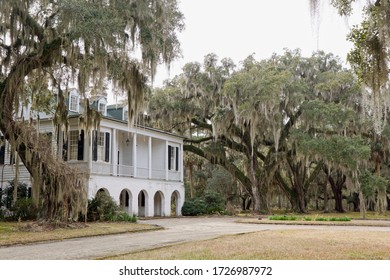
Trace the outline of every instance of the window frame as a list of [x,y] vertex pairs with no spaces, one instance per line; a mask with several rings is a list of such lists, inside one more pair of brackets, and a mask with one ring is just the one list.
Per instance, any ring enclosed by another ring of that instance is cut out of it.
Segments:
[[180,170],[180,163],[179,165],[180,159],[180,149],[179,145],[169,144],[168,145],[168,170],[171,171],[179,172]]
[[79,112],[79,95],[77,93],[71,92],[69,95],[69,111],[75,112]]

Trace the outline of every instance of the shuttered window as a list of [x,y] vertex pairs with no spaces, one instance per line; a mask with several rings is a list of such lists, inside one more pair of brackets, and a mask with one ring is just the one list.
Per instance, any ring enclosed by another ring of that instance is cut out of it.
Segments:
[[70,131],[69,136],[68,142],[69,154],[69,160],[83,160],[84,156],[84,130],[82,130],[80,134],[78,130],[72,130],[74,131]]
[[5,164],[5,145],[4,136],[1,136],[0,139],[0,164],[3,165]]
[[179,171],[179,149],[180,148],[169,145],[168,146],[168,170],[172,170]]
[[107,133],[94,131],[93,136],[93,160],[96,161],[102,161],[109,162],[110,158],[110,133],[106,132]]

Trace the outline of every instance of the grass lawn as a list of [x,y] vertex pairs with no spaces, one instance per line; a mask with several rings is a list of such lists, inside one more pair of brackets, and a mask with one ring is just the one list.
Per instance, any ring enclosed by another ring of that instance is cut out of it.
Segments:
[[86,226],[83,224],[72,224],[66,227],[51,229],[41,226],[36,223],[26,222],[0,222],[0,246],[4,246],[54,240],[58,240],[81,237],[95,236],[102,235],[123,233],[153,230],[160,229],[157,227],[143,224],[131,223],[110,223],[112,222],[87,223]]
[[[276,213],[276,215],[285,215],[301,217],[309,217],[313,221],[272,221],[267,219],[268,215],[262,216],[262,220],[258,220],[258,215],[250,219],[244,219],[239,222],[264,223],[299,224],[340,225],[336,227],[331,227],[319,230],[310,228],[299,230],[294,229],[265,231],[236,235],[231,235],[211,240],[189,242],[146,251],[112,257],[108,259],[127,259],[132,260],[145,259],[150,260],[155,259],[172,260],[176,259],[183,260],[231,260],[238,259],[242,260],[249,259],[290,260],[375,260],[390,260],[390,232],[372,231],[368,228],[357,231],[348,230],[342,226],[369,226],[390,227],[390,215],[381,216],[372,212],[367,214],[368,219],[361,221],[359,213],[318,213],[309,214],[283,213]],[[314,221],[317,217],[334,218],[350,217],[353,221],[345,222]]]
[[[328,260],[351,259],[376,260],[383,259],[390,260],[390,232],[372,230],[368,227],[353,231],[342,226],[364,225],[390,227],[390,215],[380,216],[374,213],[368,213],[369,220],[359,220],[359,213],[345,213],[341,214],[335,213],[314,213],[302,215],[294,213],[275,213],[275,215],[284,215],[313,218],[312,221],[271,221],[267,219],[268,215],[262,216],[262,220],[258,220],[259,215],[252,215],[252,219],[237,219],[241,222],[264,223],[282,223],[337,224],[339,227],[327,227],[320,230],[308,227],[300,230],[294,229],[272,230],[236,235],[230,235],[210,240],[189,242],[146,251],[113,257],[108,259],[172,259],[189,260],[198,259],[202,260],[225,259],[260,259],[283,260],[293,259],[306,260]],[[53,229],[41,228],[38,223],[16,222],[0,222],[0,246],[4,246],[62,239],[110,234],[154,230],[160,227],[130,223],[89,223],[85,226],[79,226],[85,224],[73,224],[67,227]],[[318,217],[350,217],[353,221],[343,222],[319,222],[313,220]]]
[[190,242],[172,246],[114,257],[108,259],[133,260],[176,260],[235,260],[233,259],[244,260],[266,259],[273,260],[351,260],[355,259],[368,260],[373,260],[390,259],[390,232],[356,231],[333,230],[331,228],[324,230],[317,230],[313,229],[301,230],[286,230],[264,231],[253,233],[235,235],[231,235],[211,240]]

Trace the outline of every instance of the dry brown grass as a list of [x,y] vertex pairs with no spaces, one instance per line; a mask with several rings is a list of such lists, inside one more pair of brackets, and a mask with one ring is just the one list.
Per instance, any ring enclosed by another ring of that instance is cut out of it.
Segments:
[[35,224],[30,225],[29,223],[5,223],[0,223],[0,246],[7,246],[12,245],[46,241],[59,240],[74,238],[113,234],[125,233],[160,229],[157,227],[143,224],[127,223],[111,223],[107,222],[97,223],[90,223],[85,226],[80,226],[76,225],[51,229],[50,230],[46,228],[43,229]]
[[264,219],[260,220],[256,219],[246,219],[242,220],[238,220],[237,222],[241,223],[245,223],[268,224],[280,224],[303,225],[314,225],[337,226],[359,226],[390,227],[390,220],[353,220],[348,222],[338,221],[334,222],[330,221],[317,221],[313,220],[313,221],[298,220],[292,221],[272,220]]
[[336,231],[329,228],[329,230],[317,230],[313,229],[301,230],[289,230],[267,231],[245,234],[227,236],[211,240],[191,242],[173,246],[115,257],[114,259],[154,259],[207,260],[217,259],[221,260],[238,259],[242,260],[251,259],[292,260],[340,260],[358,259],[369,260],[390,259],[390,232],[356,231]]

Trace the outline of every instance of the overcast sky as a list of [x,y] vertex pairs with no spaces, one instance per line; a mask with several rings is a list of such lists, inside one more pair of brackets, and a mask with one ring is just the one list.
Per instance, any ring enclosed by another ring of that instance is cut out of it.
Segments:
[[[284,48],[293,49],[300,48],[304,56],[310,56],[314,50],[322,50],[336,54],[345,62],[348,51],[353,45],[345,40],[351,26],[361,21],[359,16],[354,16],[347,19],[338,16],[336,10],[327,4],[331,0],[322,0],[320,16],[317,20],[319,28],[313,23],[317,21],[310,16],[309,0],[179,0],[179,7],[185,17],[186,28],[179,36],[181,44],[183,58],[172,63],[169,76],[165,66],[160,66],[153,86],[161,86],[163,81],[180,73],[185,63],[195,61],[202,62],[205,55],[209,53],[216,53],[220,59],[230,56],[237,65],[248,56],[254,53],[257,59],[268,58],[274,53],[282,53]],[[361,14],[362,7],[365,1],[355,7],[356,14]]]

